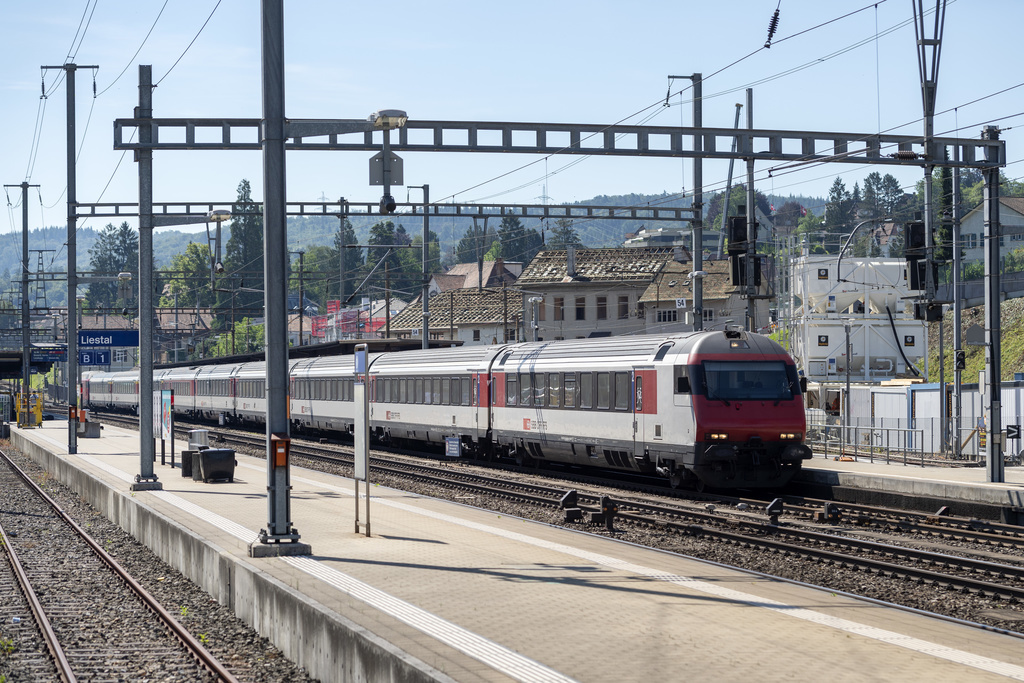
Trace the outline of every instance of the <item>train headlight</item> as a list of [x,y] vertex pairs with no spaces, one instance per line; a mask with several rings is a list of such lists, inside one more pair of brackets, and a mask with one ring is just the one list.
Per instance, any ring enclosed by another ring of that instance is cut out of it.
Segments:
[[785,433],[780,433],[780,440],[800,440],[802,436],[801,433],[794,433],[789,432]]
[[710,441],[724,441],[728,440],[728,433],[705,433],[705,440]]

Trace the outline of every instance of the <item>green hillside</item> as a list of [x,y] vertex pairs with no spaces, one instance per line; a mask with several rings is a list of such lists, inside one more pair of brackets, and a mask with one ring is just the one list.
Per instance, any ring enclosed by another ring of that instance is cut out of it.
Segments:
[[[1001,380],[1012,381],[1015,373],[1024,372],[1024,299],[1017,298],[1003,302],[1000,309],[1001,323]],[[963,345],[966,355],[966,368],[962,373],[962,382],[967,383],[977,383],[980,372],[985,369],[985,347]],[[929,382],[939,382],[939,323],[930,323],[929,328]],[[953,375],[953,334],[952,315],[947,314],[942,326],[945,360],[945,381],[952,382]],[[962,332],[975,325],[985,328],[985,309],[983,305],[962,311]]]

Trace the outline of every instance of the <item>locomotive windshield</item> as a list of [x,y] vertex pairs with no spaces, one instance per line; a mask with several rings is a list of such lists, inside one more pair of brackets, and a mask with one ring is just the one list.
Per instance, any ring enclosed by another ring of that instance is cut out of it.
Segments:
[[704,382],[698,382],[696,386],[702,386],[708,398],[728,401],[735,400],[766,400],[779,401],[792,399],[797,385],[796,373],[782,361],[706,361],[701,364]]

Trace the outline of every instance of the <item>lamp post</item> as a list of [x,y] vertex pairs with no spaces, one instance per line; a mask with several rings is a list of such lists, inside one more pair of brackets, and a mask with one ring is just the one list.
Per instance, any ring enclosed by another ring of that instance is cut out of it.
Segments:
[[206,216],[206,227],[208,246],[211,244],[211,238],[209,226],[210,221],[215,222],[215,234],[212,239],[213,245],[210,249],[211,268],[210,275],[211,288],[215,288],[215,275],[223,273],[224,269],[221,259],[221,226],[223,222],[230,220],[232,216],[230,212],[226,210],[210,210]]

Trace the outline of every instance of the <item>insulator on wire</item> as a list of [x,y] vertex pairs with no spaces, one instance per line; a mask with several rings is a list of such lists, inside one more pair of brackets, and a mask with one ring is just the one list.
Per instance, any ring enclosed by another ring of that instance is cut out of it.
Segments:
[[771,41],[778,27],[780,10],[777,8],[774,12],[770,21],[768,29],[768,36],[764,46],[766,49],[770,49],[771,45]]
[[911,150],[900,150],[888,156],[900,160],[915,160],[922,156],[915,152]]

